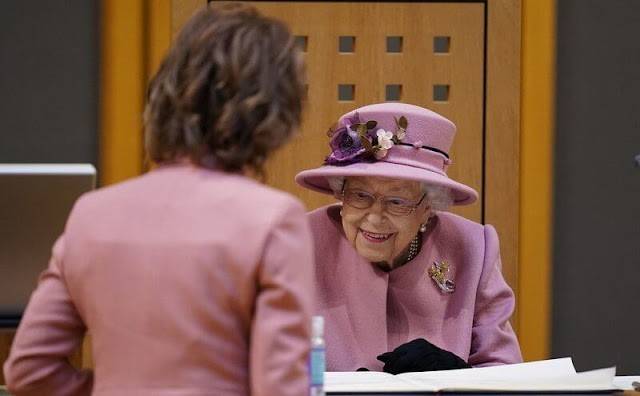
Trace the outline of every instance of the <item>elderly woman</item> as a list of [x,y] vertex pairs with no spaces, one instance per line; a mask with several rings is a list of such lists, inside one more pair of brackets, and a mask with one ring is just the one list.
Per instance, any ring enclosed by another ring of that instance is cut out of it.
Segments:
[[[309,321],[312,308],[312,240],[302,204],[294,198],[257,183],[245,173],[259,173],[266,158],[289,139],[299,125],[304,90],[301,57],[287,28],[282,23],[262,16],[253,7],[220,5],[201,11],[186,24],[150,85],[145,121],[148,155],[160,165],[146,175],[86,195],[77,202],[25,312],[4,369],[9,390],[16,395],[304,395],[308,390]],[[91,336],[95,370],[75,370],[67,360],[81,344],[87,330]]]
[[397,103],[368,105],[342,116],[337,124],[329,130],[331,151],[322,167],[301,172],[295,178],[301,186],[336,196],[342,203],[317,209],[309,214],[316,249],[317,309],[326,321],[327,369],[331,371],[346,371],[359,369],[382,370],[393,373],[447,369],[521,362],[521,357],[517,340],[508,321],[514,307],[514,295],[502,277],[497,233],[492,226],[479,224],[445,211],[448,206],[470,204],[476,200],[478,194],[472,189],[447,177],[448,154],[455,132],[455,125],[440,115],[421,107]]

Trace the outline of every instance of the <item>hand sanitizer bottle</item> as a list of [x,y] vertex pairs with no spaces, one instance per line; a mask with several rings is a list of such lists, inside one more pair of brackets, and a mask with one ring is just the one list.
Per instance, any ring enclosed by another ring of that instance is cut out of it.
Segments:
[[313,316],[312,321],[311,350],[310,361],[310,389],[309,396],[325,396],[324,387],[325,355],[324,328],[324,320],[322,316]]

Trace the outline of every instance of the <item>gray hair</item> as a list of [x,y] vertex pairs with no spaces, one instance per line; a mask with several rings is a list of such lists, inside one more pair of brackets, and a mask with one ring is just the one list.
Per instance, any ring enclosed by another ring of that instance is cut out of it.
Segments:
[[[448,209],[453,203],[453,197],[449,188],[443,186],[431,184],[425,182],[421,182],[421,189],[426,194],[425,198],[433,211],[443,211]],[[345,177],[337,176],[331,176],[326,178],[330,187],[336,196],[340,196],[345,181]]]

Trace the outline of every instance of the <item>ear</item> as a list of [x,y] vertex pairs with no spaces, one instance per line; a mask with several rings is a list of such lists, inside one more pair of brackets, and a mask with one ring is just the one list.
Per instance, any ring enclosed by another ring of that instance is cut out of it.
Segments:
[[347,179],[346,176],[342,181],[341,191],[333,190],[333,195],[337,200],[342,201],[342,191],[343,193],[346,185]]
[[422,224],[426,224],[429,220],[430,218],[433,214],[431,208],[431,206],[428,203],[424,204],[420,210],[421,225]]

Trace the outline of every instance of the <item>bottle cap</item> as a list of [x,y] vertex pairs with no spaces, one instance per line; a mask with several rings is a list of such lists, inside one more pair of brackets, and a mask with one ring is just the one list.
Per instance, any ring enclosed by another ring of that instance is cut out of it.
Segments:
[[313,316],[312,319],[312,336],[315,337],[321,337],[323,336],[324,324],[324,318],[321,316]]

